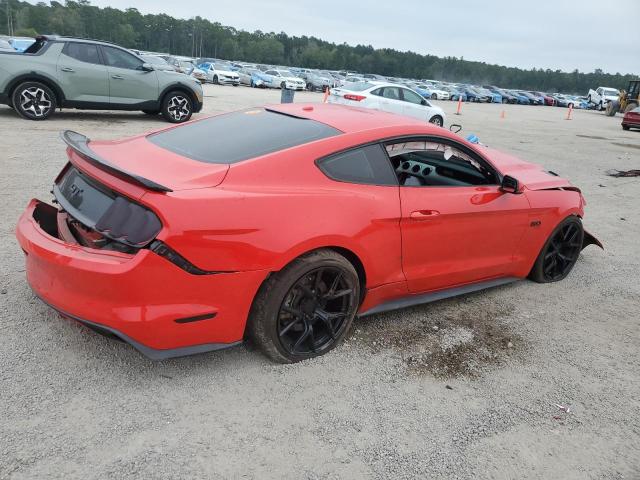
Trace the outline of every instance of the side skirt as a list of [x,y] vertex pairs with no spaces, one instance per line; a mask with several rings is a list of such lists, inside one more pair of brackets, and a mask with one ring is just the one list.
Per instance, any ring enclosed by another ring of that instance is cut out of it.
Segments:
[[361,317],[379,313],[432,302],[456,296],[470,293],[514,282],[520,280],[520,278],[514,277],[504,277],[465,285],[421,294],[415,294],[385,302],[370,309],[357,316]]

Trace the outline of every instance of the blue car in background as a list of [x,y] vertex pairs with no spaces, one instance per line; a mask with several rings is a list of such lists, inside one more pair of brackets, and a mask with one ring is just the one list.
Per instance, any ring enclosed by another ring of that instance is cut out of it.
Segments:
[[468,101],[477,102],[487,102],[487,103],[491,102],[492,97],[491,95],[483,94],[480,92],[469,86],[462,86],[463,91],[466,95]]
[[23,52],[35,42],[35,38],[25,37],[15,37],[8,40],[9,44],[18,52]]
[[476,91],[482,95],[491,97],[490,98],[492,103],[501,103],[503,102],[503,98],[501,94],[491,90],[484,88],[476,87]]
[[507,91],[517,99],[516,103],[526,105],[530,105],[531,103],[529,98],[517,91],[509,90],[511,91]]
[[491,86],[485,86],[486,89],[493,93],[498,93],[501,97],[501,102],[506,103],[513,104],[518,103],[518,99],[511,93],[497,87]]
[[454,101],[458,101],[460,97],[462,97],[462,101],[467,101],[467,97],[465,93],[459,89],[456,88],[452,86],[444,86],[443,85],[442,90],[447,91],[450,95],[450,100]]

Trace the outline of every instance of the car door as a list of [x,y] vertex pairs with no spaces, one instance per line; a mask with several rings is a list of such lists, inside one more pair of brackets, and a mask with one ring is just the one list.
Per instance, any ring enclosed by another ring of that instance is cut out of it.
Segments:
[[421,96],[409,89],[405,88],[400,89],[402,101],[402,114],[421,120],[428,121],[431,116],[428,111],[429,107],[428,102]]
[[403,115],[403,103],[400,96],[400,87],[383,87],[381,93],[379,101],[380,109],[384,111],[398,114]]
[[97,44],[76,42],[67,42],[58,58],[56,73],[63,90],[67,102],[78,102],[98,104],[109,104],[109,92],[108,71],[101,58]]
[[107,67],[109,78],[109,96],[111,105],[134,105],[157,100],[159,95],[158,79],[156,71],[147,71],[142,69],[143,61],[123,49],[102,45],[101,48],[104,60]]
[[279,85],[278,78],[278,72],[274,70],[269,70],[265,72],[266,77],[267,75],[267,79],[266,83],[267,83],[269,87],[274,87],[278,85]]
[[411,293],[425,292],[509,275],[513,273],[515,252],[529,222],[529,204],[525,195],[502,192],[499,186],[499,175],[485,160],[463,145],[448,139],[423,137],[386,143],[385,147],[397,173],[400,185],[402,250],[403,268]]

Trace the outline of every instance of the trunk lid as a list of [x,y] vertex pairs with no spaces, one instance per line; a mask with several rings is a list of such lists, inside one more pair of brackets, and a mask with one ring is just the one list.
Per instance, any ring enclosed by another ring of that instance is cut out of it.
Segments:
[[162,148],[152,143],[144,135],[119,141],[92,141],[86,137],[75,132],[66,131],[61,134],[63,139],[75,153],[97,168],[120,178],[125,181],[136,184],[148,190],[163,191],[174,191],[218,186],[224,179],[229,168],[227,164],[217,164],[198,162]]

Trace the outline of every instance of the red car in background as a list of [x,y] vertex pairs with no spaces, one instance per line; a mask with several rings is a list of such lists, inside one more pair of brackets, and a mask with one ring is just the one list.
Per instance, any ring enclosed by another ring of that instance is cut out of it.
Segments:
[[637,107],[625,113],[621,125],[624,130],[628,130],[632,128],[636,128],[640,129],[640,107]]
[[63,132],[70,161],[55,180],[53,191],[58,207],[33,199],[17,224],[17,237],[25,254],[27,279],[36,295],[61,313],[103,333],[115,335],[152,358],[165,358],[225,348],[251,337],[269,357],[280,362],[293,362],[326,353],[343,339],[355,317],[453,296],[529,277],[540,283],[565,279],[585,245],[599,242],[582,228],[585,201],[579,189],[555,174],[496,150],[474,145],[442,128],[393,114],[342,106],[287,104],[228,113],[120,141],[91,141],[80,133]]
[[547,94],[542,92],[537,92],[533,91],[529,93],[531,93],[543,98],[544,100],[544,105],[550,106],[554,106],[556,104],[556,100],[554,98]]

